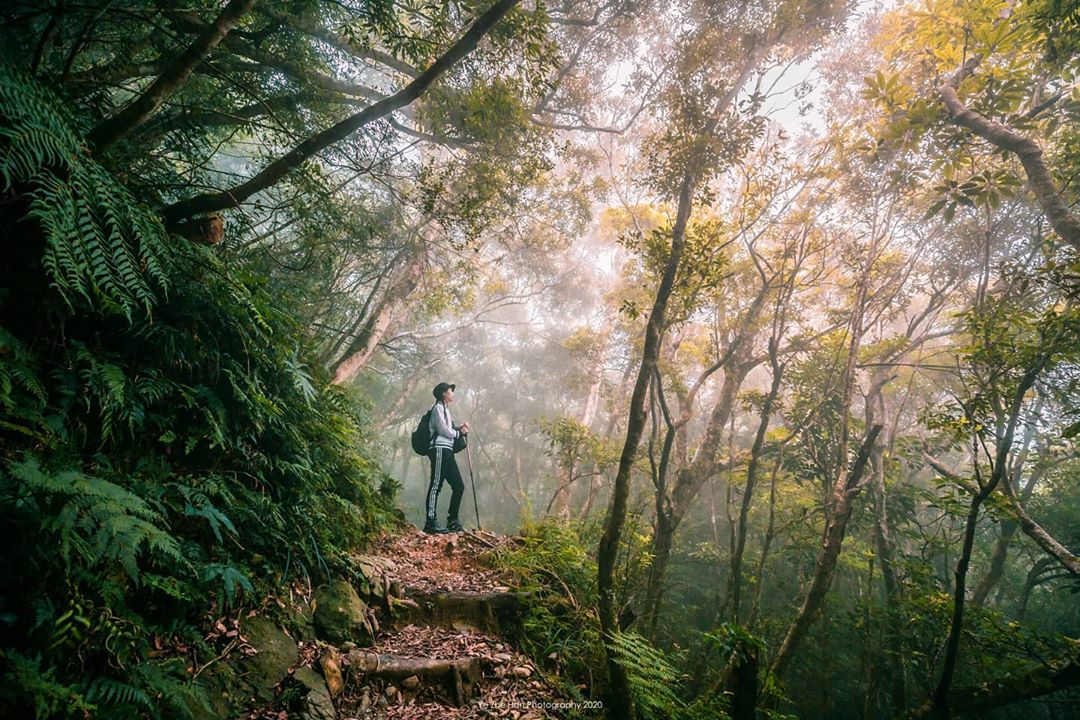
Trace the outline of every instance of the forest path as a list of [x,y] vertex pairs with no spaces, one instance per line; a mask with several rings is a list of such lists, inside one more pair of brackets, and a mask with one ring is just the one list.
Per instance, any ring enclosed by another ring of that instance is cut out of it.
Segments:
[[[544,709],[544,704],[559,700],[531,661],[513,647],[520,636],[524,596],[511,591],[500,572],[494,569],[485,555],[515,539],[479,531],[432,536],[410,528],[379,540],[358,562],[381,570],[385,602],[376,611],[377,627],[373,645],[364,648],[346,642],[339,648],[301,644],[301,664],[318,668],[330,687],[337,719],[514,718],[532,720],[558,716]],[[306,715],[311,718],[328,717],[310,704]],[[335,664],[340,667],[341,684],[331,682]]]

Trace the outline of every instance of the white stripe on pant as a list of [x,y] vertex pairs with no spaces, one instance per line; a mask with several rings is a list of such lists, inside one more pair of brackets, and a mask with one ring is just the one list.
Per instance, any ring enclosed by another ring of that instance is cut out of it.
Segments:
[[439,447],[435,447],[435,465],[432,477],[429,484],[429,490],[426,511],[428,520],[434,520],[436,517],[436,507],[437,497],[442,484],[442,454],[444,449]]

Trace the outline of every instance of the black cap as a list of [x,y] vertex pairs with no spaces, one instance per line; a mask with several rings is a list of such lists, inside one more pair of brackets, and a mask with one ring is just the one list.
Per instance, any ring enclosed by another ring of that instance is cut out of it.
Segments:
[[441,400],[447,389],[456,390],[456,385],[451,383],[441,382],[433,388],[433,394],[436,400]]

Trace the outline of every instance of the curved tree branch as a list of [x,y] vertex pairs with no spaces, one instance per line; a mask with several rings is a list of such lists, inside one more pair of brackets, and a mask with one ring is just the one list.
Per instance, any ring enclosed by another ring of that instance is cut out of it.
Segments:
[[261,7],[256,11],[278,22],[291,25],[307,35],[317,38],[339,51],[363,59],[379,63],[409,77],[419,76],[419,71],[412,65],[395,57],[389,53],[374,48],[362,47],[353,42],[346,36],[335,32],[308,18],[288,15],[271,7]]
[[87,137],[87,142],[98,151],[121,139],[144,122],[172,95],[184,84],[193,71],[226,36],[242,15],[249,11],[255,0],[231,0],[214,22],[171,64],[167,66],[154,82],[132,102],[119,112],[103,121]]
[[941,85],[939,92],[953,122],[971,131],[997,147],[1011,152],[1017,156],[1024,168],[1031,188],[1044,213],[1056,232],[1080,253],[1080,219],[1074,215],[1058,191],[1043,157],[1043,151],[1038,144],[1007,125],[990,119],[967,107],[960,99],[957,92],[958,84],[973,72],[982,58],[976,57],[969,61]]
[[1020,527],[1038,546],[1055,559],[1074,576],[1080,577],[1080,558],[1067,549],[1028,515],[1016,495],[1010,483],[1006,482],[1002,484],[1004,494],[1008,499],[1008,511]]
[[[977,685],[953,688],[948,695],[948,707],[950,714],[962,717],[982,717],[990,711],[1014,703],[1039,697],[1068,688],[1080,685],[1080,664],[1075,654],[1045,664],[1023,674],[1014,674]],[[919,720],[933,716],[935,710],[930,702],[908,714],[909,720]]]
[[172,204],[163,213],[170,224],[197,214],[212,212],[236,207],[253,195],[278,183],[291,171],[319,152],[346,138],[366,125],[408,105],[421,96],[441,75],[476,48],[481,40],[520,0],[499,0],[478,18],[464,35],[436,61],[415,79],[396,93],[365,108],[359,112],[312,136],[267,166],[250,179],[232,188],[218,192],[204,194]]

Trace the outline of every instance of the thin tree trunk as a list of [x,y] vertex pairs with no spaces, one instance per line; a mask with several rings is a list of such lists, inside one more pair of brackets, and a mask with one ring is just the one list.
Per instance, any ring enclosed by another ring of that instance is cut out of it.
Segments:
[[[955,570],[953,613],[949,634],[946,641],[942,673],[932,699],[933,717],[945,720],[950,714],[947,700],[958,656],[960,633],[962,626],[966,599],[965,595],[966,577],[970,562],[978,516],[981,505],[989,494],[986,490],[976,493],[972,498],[965,524],[965,529],[961,551]],[[988,487],[991,491],[996,482],[992,480]]]
[[63,14],[63,3],[59,2],[54,8],[49,20],[34,50],[30,66],[30,71],[31,75],[36,75],[37,71],[44,56],[45,50],[51,38],[60,18]]
[[528,494],[525,488],[521,448],[522,438],[515,438],[515,444],[513,457],[514,465],[514,475],[517,487],[518,494],[521,499],[519,502],[528,506],[529,502]]
[[673,536],[673,529],[671,525],[671,517],[669,512],[658,512],[655,520],[654,539],[652,546],[652,550],[654,554],[650,567],[646,590],[645,608],[642,623],[647,635],[651,639],[655,639],[658,625],[659,612],[663,597],[663,578],[666,574],[672,548]]
[[[801,607],[787,632],[772,666],[772,672],[778,679],[782,679],[809,628],[818,618],[824,606],[826,595],[832,581],[854,501],[863,486],[860,480],[882,425],[876,424],[870,427],[853,467],[848,468],[848,459],[850,436],[850,413],[857,361],[863,335],[870,273],[876,259],[879,239],[876,230],[877,221],[875,214],[874,231],[857,288],[848,328],[850,337],[843,376],[843,390],[837,456],[839,468],[835,483],[823,503],[826,521],[822,544],[815,565],[815,569]],[[823,486],[831,475],[827,474],[823,479]]]
[[[976,588],[972,597],[973,606],[982,606],[987,596],[1003,575],[1009,546],[1020,524],[1015,520],[1010,518],[1001,521],[1000,534],[991,557],[990,567],[986,575]],[[1023,444],[1011,473],[1011,484],[1015,485],[1021,477],[1035,432],[1035,424],[1030,422],[1025,429]],[[1041,474],[1041,468],[1036,470],[1023,492],[1023,501],[1029,499]],[[1043,401],[1040,398],[1032,412],[1037,416],[1041,411]]]
[[371,310],[360,331],[349,345],[344,354],[334,365],[334,383],[340,384],[351,380],[369,361],[386,332],[397,318],[398,314],[409,297],[418,286],[422,277],[424,264],[424,253],[417,249],[397,280]]
[[757,583],[754,601],[748,620],[748,625],[752,627],[756,622],[759,613],[764,584],[764,574],[771,545],[775,532],[776,494],[779,471],[783,463],[784,444],[778,450],[777,458],[771,473],[770,484],[769,513],[766,531],[763,538],[761,552],[756,570]]
[[1080,576],[1080,557],[1073,553],[1065,547],[1030,517],[1023,508],[1015,494],[1006,481],[1004,493],[1008,500],[1008,511],[1017,521],[1021,530],[1031,538],[1042,549],[1056,560],[1070,573],[1075,576]]
[[657,525],[653,540],[652,551],[653,558],[646,590],[645,625],[651,627],[655,625],[662,597],[662,589],[669,564],[674,535],[686,511],[704,483],[718,472],[716,457],[740,387],[749,369],[733,355],[726,366],[719,399],[710,416],[702,443],[689,467],[683,468],[677,473],[675,485],[667,500],[658,504]]
[[836,485],[834,493],[833,511],[825,532],[825,536],[815,564],[815,569],[801,607],[786,634],[772,667],[772,673],[779,678],[783,678],[797,649],[810,627],[820,614],[824,606],[826,594],[831,584],[854,502],[862,487],[860,480],[868,461],[870,451],[883,426],[875,425],[868,431],[852,468]]
[[120,140],[151,117],[166,100],[179,90],[194,70],[226,36],[241,17],[251,9],[255,0],[231,0],[214,22],[172,63],[168,65],[152,84],[141,94],[121,111],[104,120],[87,135],[87,142],[99,151]]
[[599,406],[600,394],[602,379],[598,371],[594,371],[594,375],[580,420],[581,424],[590,429],[596,417]]
[[[657,631],[660,605],[662,601],[663,586],[660,580],[666,572],[667,560],[670,556],[673,530],[670,526],[672,512],[670,495],[667,488],[667,481],[672,451],[679,428],[673,423],[665,398],[661,373],[654,374],[653,436],[650,440],[650,461],[653,473],[655,511],[654,530],[654,555],[646,588],[645,612],[642,623],[650,640],[655,640]],[[655,436],[658,430],[657,414],[662,414],[665,422],[665,433],[659,466],[652,455]]]
[[398,253],[383,269],[375,280],[357,315],[348,328],[339,331],[336,338],[324,349],[320,356],[320,361],[327,366],[333,366],[342,359],[347,344],[354,340],[358,335],[364,323],[370,316],[370,310],[373,303],[382,295],[381,290],[384,283],[402,258]]
[[1014,703],[1032,699],[1080,685],[1080,661],[1074,656],[1048,662],[1026,673],[1009,675],[977,686],[954,688],[948,699],[950,711],[969,717],[983,717],[991,711]]
[[[903,645],[904,630],[902,614],[902,585],[895,566],[892,541],[889,528],[884,461],[885,443],[877,443],[871,450],[870,458],[871,476],[871,492],[874,505],[874,531],[875,553],[880,564],[885,597],[887,625],[887,636],[885,642],[889,650],[887,661],[891,716],[898,717],[907,708],[907,692]],[[867,426],[871,426],[879,418],[884,419],[886,414],[883,388],[892,379],[885,376],[878,368],[871,376],[871,391],[867,394],[866,405]]]
[[773,376],[770,390],[764,402],[747,469],[746,482],[742,497],[731,561],[729,585],[729,605],[731,621],[738,625],[741,599],[742,577],[741,567],[747,532],[749,510],[752,503],[758,471],[764,447],[765,438],[775,402],[780,390],[784,367],[778,362],[776,337],[770,338],[769,353]]
[[614,571],[629,499],[629,483],[631,471],[646,422],[644,408],[647,391],[655,370],[662,342],[667,305],[681,260],[696,180],[693,171],[688,167],[680,188],[676,218],[672,231],[672,247],[647,323],[642,358],[630,402],[626,436],[614,484],[613,492],[598,550],[598,569],[599,619],[605,642],[610,687],[608,705],[609,715],[617,720],[634,717],[628,678],[625,671],[617,661],[607,639],[618,630],[614,591]]
[[[1024,396],[1034,383],[1036,378],[1049,359],[1044,356],[1037,359],[1034,365],[1027,370],[1013,396],[1008,415],[1004,423],[999,422],[999,433],[990,477],[985,484],[979,483],[978,491],[973,494],[966,520],[964,538],[960,556],[957,562],[955,576],[953,614],[943,656],[941,676],[932,696],[932,716],[945,720],[950,716],[949,695],[957,661],[965,607],[965,588],[979,511],[982,504],[1003,480],[1007,483],[1009,469],[1008,458],[1012,448],[1016,425],[1019,418]],[[976,445],[975,458],[979,449]],[[978,474],[978,464],[975,468]]]
[[[581,474],[579,466],[577,476],[575,476],[573,462],[565,463],[561,461],[557,463],[557,490],[549,505],[549,510],[554,504],[556,514],[560,519],[569,520],[570,516],[571,496],[571,487]],[[585,429],[589,429],[595,417],[599,404],[601,377],[597,368],[593,367],[589,371],[593,378],[581,414],[578,421]]]
[[310,137],[282,156],[271,163],[249,180],[223,191],[205,194],[175,203],[164,210],[165,217],[172,224],[195,215],[236,207],[256,193],[276,185],[291,171],[318,153],[348,137],[366,125],[409,105],[418,98],[442,75],[475,49],[482,39],[521,0],[499,0],[480,16],[462,37],[429,67],[402,89],[328,128]]
[[1052,558],[1045,557],[1035,563],[1028,572],[1021,595],[1021,599],[1017,611],[1017,620],[1023,623],[1031,593],[1040,583],[1040,576],[1044,574],[1053,562]]
[[755,720],[758,695],[759,656],[757,647],[742,638],[735,641],[731,655],[728,659],[727,668],[723,674],[726,694],[731,698],[730,720]]
[[[405,452],[403,462],[401,480],[403,484],[407,484],[409,477],[409,470],[415,453],[413,453],[410,446]],[[408,429],[405,433],[409,433]]]
[[552,457],[552,463],[557,485],[556,490],[548,504],[544,515],[550,514],[553,507],[555,516],[563,520],[569,520],[570,504],[570,486],[573,481],[573,464],[568,464],[557,457]]

